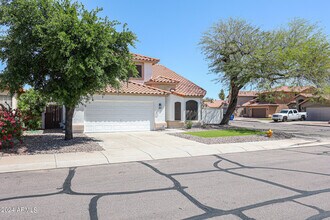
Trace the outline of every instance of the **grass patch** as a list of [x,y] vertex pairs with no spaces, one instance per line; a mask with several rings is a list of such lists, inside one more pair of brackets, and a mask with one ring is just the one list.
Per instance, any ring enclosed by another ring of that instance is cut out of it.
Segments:
[[207,138],[224,137],[236,136],[240,136],[257,135],[264,134],[264,132],[260,131],[253,130],[247,129],[229,129],[225,130],[213,130],[203,131],[189,132],[185,132],[185,134],[187,134],[199,137]]
[[259,118],[260,120],[271,121],[272,121],[272,118]]

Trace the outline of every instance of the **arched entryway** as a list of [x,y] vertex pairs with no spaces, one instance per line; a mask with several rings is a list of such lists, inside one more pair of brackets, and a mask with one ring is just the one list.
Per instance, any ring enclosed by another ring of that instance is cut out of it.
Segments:
[[198,120],[198,105],[197,101],[191,100],[190,100],[186,102],[186,120]]
[[177,121],[181,121],[181,102],[175,102],[175,120]]

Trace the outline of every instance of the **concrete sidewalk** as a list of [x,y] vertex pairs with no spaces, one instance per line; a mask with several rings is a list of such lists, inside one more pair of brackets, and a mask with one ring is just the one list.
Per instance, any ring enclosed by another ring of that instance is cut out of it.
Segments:
[[[208,145],[180,138],[160,132],[145,132],[143,133],[135,133],[97,134],[93,134],[93,137],[99,138],[103,136],[101,144],[105,151],[71,153],[35,155],[9,156],[0,157],[0,173],[7,172],[47,169],[93,165],[107,164],[114,163],[151,160],[173,158],[199,156],[217,154],[234,153],[252,151],[269,150],[287,148],[291,148],[311,145],[317,142],[305,139],[288,139],[276,141],[249,142],[243,143],[219,144]],[[319,144],[327,144],[325,141]]]

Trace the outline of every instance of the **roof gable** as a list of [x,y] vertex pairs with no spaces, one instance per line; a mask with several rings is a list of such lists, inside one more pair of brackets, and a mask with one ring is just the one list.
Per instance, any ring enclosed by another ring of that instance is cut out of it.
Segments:
[[169,94],[169,92],[167,91],[152,87],[139,83],[129,81],[127,82],[121,82],[120,85],[119,89],[113,88],[115,87],[108,86],[105,91],[106,93],[123,94],[130,94],[149,95],[161,95],[161,96]]
[[132,53],[133,59],[135,61],[146,62],[150,62],[154,64],[158,63],[160,61],[159,59],[146,56],[138,54]]
[[258,92],[256,91],[239,91],[238,96],[239,97],[256,97],[258,94]]
[[173,93],[182,96],[189,96],[204,97],[206,93],[206,91],[192,82],[180,75],[162,65],[157,64],[152,66],[152,79],[156,79],[160,77],[161,77],[173,80],[173,81],[177,81],[178,83],[175,88],[175,90],[171,91]]

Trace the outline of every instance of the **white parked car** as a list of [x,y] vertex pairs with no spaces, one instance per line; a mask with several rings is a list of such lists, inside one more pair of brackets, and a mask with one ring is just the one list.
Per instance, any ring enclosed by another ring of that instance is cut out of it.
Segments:
[[283,122],[287,121],[302,120],[306,120],[307,116],[307,113],[305,112],[299,112],[295,109],[284,109],[277,113],[272,115],[272,119],[274,122],[283,121]]

